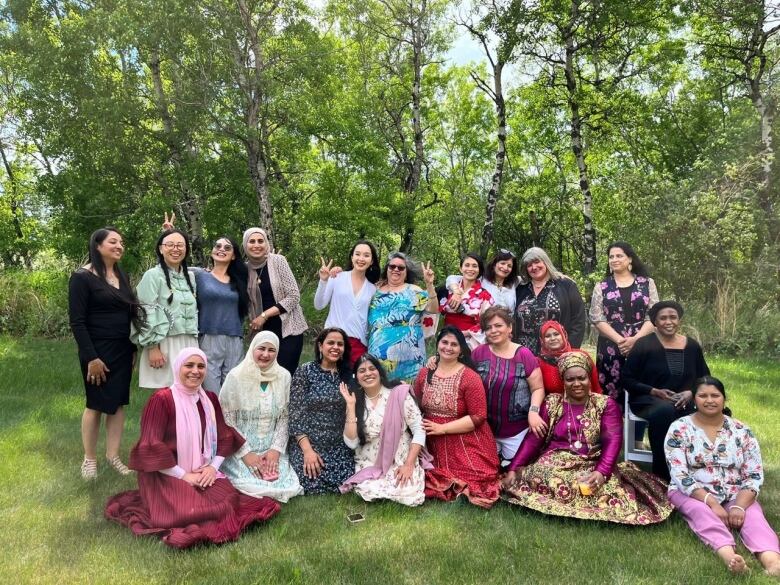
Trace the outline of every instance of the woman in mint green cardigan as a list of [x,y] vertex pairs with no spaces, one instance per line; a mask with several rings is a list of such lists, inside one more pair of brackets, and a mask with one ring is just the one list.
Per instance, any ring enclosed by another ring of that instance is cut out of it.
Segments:
[[146,323],[139,328],[133,327],[132,339],[142,350],[139,367],[139,387],[154,389],[168,387],[175,381],[171,369],[172,360],[184,347],[198,347],[198,324],[195,277],[188,272],[186,259],[189,253],[189,245],[185,234],[179,229],[168,229],[163,232],[158,240],[156,253],[159,264],[145,272],[136,289],[136,294],[146,313]]

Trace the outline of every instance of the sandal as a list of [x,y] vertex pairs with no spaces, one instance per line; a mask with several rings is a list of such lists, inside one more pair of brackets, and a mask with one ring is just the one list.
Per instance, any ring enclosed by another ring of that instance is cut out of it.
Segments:
[[118,455],[115,456],[107,459],[108,464],[118,473],[124,476],[129,475],[133,472],[123,463]]
[[89,459],[85,457],[81,465],[81,475],[82,479],[89,481],[97,479],[97,459]]

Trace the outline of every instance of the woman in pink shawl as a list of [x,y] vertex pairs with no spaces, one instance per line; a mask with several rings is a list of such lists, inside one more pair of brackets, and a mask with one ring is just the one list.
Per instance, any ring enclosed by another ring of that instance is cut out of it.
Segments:
[[422,415],[411,393],[411,387],[406,384],[395,385],[387,381],[385,372],[378,359],[369,354],[364,354],[355,362],[354,373],[358,385],[353,394],[343,382],[339,390],[346,403],[346,420],[344,430],[344,440],[347,446],[355,450],[355,463],[357,472],[340,487],[342,494],[353,489],[365,500],[387,499],[410,506],[423,504],[425,483],[424,466],[431,467],[430,463],[420,462],[420,456],[425,444],[425,432],[422,425]]
[[107,501],[105,512],[107,518],[125,525],[137,535],[156,535],[173,548],[186,548],[202,542],[217,543],[236,540],[243,529],[254,522],[267,520],[280,510],[279,504],[268,498],[255,498],[239,493],[219,470],[224,459],[235,452],[245,442],[242,436],[225,423],[217,396],[211,392],[204,391],[201,384],[206,375],[207,356],[198,348],[184,348],[172,365],[176,380],[171,387],[158,390],[148,400],[141,419],[141,435],[130,456],[130,468],[138,472],[138,489],[117,494]]

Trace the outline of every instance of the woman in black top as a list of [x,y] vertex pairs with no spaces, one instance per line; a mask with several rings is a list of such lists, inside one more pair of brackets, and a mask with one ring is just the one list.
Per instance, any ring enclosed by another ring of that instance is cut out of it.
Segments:
[[536,355],[540,355],[540,327],[545,321],[554,320],[563,325],[568,334],[570,343],[573,348],[580,348],[584,337],[586,322],[585,305],[576,283],[556,269],[545,251],[537,247],[531,247],[524,253],[519,265],[522,284],[516,287],[515,325],[513,329],[514,341],[528,348]]
[[623,372],[624,387],[629,393],[629,402],[632,412],[648,421],[650,443],[653,456],[653,474],[669,482],[670,476],[665,457],[664,446],[665,437],[670,426],[676,419],[693,412],[692,392],[694,381],[711,373],[704,359],[701,346],[693,339],[678,333],[683,307],[674,301],[660,301],[649,310],[649,317],[656,329],[655,333],[638,339],[626,361]]
[[136,349],[130,341],[130,322],[140,316],[139,306],[126,276],[118,265],[124,251],[121,233],[112,228],[102,228],[91,234],[89,246],[89,263],[72,274],[69,284],[69,303],[70,325],[78,346],[80,364],[85,383],[86,407],[82,416],[82,437],[85,455],[81,468],[81,476],[88,481],[97,477],[97,443],[102,414],[106,414],[106,455],[109,465],[122,475],[131,473],[118,456],[124,422],[123,406],[129,403],[129,392]]

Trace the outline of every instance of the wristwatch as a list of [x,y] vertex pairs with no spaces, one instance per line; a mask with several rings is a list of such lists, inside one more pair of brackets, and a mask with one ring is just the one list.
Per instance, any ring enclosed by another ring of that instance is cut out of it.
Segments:
[[539,413],[540,409],[540,407],[534,405],[529,408],[529,413],[531,412],[535,413]]

